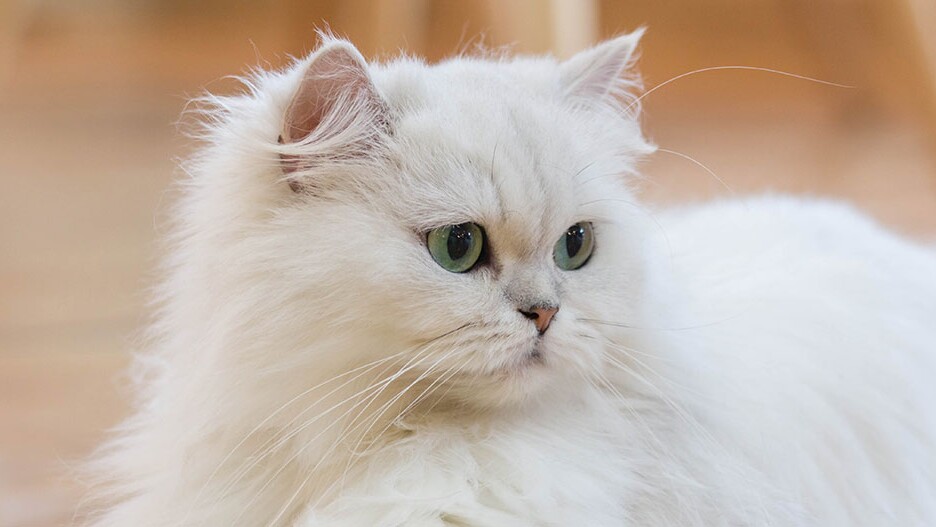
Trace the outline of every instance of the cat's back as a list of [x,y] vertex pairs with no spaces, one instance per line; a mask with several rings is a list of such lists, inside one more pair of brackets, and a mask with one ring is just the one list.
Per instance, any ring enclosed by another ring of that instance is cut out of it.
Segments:
[[936,521],[936,406],[936,251],[894,235],[845,205],[780,197],[764,197],[676,210],[660,215],[675,279],[683,288],[690,314],[686,342],[695,349],[709,398],[698,403],[721,441],[737,450],[772,479],[783,491],[800,497],[822,525],[929,525]]
[[925,332],[936,332],[936,298],[936,245],[915,242],[888,231],[850,206],[841,203],[781,196],[767,196],[750,199],[727,201],[672,210],[660,214],[660,232],[676,279],[682,281],[690,297],[705,302],[705,313],[731,317],[750,316],[767,320],[777,316],[777,323],[785,325],[810,320],[818,314],[829,324],[838,313],[840,323],[850,330],[861,329],[847,325],[867,317],[879,322],[866,330],[880,332],[899,325],[905,334],[917,321]]

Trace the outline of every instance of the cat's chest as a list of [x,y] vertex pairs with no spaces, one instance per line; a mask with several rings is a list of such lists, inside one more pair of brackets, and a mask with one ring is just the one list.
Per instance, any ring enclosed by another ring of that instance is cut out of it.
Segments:
[[611,432],[606,425],[588,418],[558,415],[552,420],[530,420],[500,425],[481,434],[452,427],[421,430],[371,459],[349,479],[342,497],[319,511],[309,511],[298,527],[312,527],[322,525],[470,525],[563,526],[568,525],[619,526],[626,515],[625,506],[636,485],[634,462],[628,454],[627,437]]

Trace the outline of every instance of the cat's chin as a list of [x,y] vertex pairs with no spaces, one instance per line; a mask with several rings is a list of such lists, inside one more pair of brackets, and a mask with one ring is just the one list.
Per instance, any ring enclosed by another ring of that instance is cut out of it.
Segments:
[[552,363],[549,359],[551,355],[542,340],[538,339],[518,349],[511,350],[512,359],[501,365],[492,374],[507,381],[514,380],[522,380],[533,376],[546,374]]
[[475,386],[481,384],[485,388],[466,395],[482,406],[494,407],[515,406],[533,400],[557,380],[558,374],[555,359],[540,341],[525,350],[519,350],[514,359],[493,371],[474,381]]

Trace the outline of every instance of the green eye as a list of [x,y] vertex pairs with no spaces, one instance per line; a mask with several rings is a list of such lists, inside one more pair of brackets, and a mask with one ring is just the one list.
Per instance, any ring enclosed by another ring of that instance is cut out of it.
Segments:
[[554,258],[558,266],[564,270],[574,270],[580,268],[587,263],[594,249],[594,235],[592,225],[586,222],[572,225],[557,242],[554,248]]
[[430,253],[436,262],[446,270],[456,273],[466,272],[475,266],[481,256],[484,243],[482,227],[470,222],[457,225],[452,225],[434,229],[427,234],[427,245]]

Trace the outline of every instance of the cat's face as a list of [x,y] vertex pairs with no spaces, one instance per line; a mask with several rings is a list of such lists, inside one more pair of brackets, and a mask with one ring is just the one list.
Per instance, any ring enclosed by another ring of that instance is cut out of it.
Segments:
[[274,223],[266,232],[265,251],[281,253],[267,281],[306,316],[291,316],[287,331],[298,332],[297,341],[322,354],[315,341],[343,356],[331,361],[346,368],[383,360],[423,389],[486,405],[526,399],[546,387],[571,387],[583,376],[601,370],[608,331],[639,316],[644,270],[641,253],[648,217],[634,202],[624,183],[636,157],[648,151],[632,114],[620,111],[620,77],[631,57],[637,37],[623,37],[558,65],[549,60],[502,62],[460,59],[432,67],[406,61],[368,68],[354,49],[342,42],[327,43],[293,79],[298,84],[285,111],[278,166],[291,186],[279,198]]

